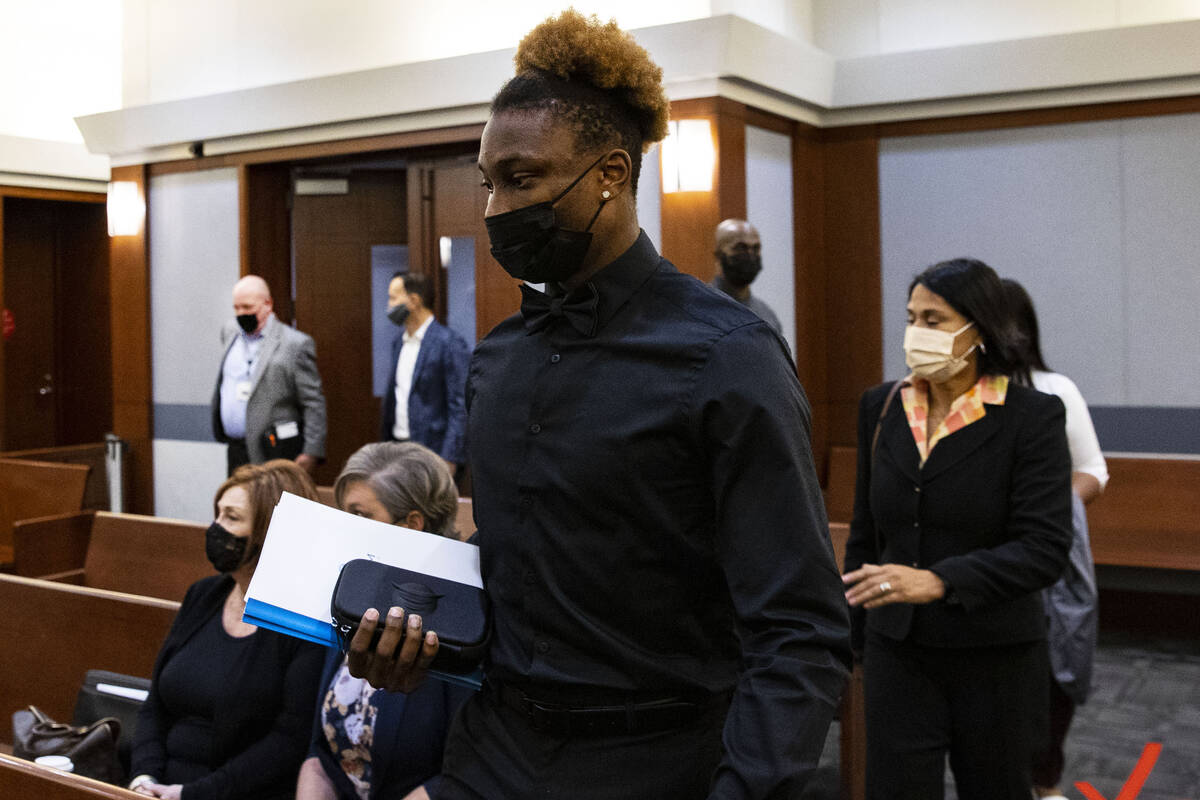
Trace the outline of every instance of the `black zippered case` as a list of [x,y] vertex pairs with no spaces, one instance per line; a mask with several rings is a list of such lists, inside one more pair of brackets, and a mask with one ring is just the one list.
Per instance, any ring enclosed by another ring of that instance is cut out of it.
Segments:
[[362,616],[368,608],[375,608],[381,616],[372,643],[372,649],[378,642],[388,610],[395,605],[421,617],[423,631],[437,632],[440,647],[429,669],[465,676],[478,668],[486,650],[489,631],[488,605],[485,592],[479,588],[366,559],[354,559],[343,565],[331,599],[332,621],[344,650],[348,649]]

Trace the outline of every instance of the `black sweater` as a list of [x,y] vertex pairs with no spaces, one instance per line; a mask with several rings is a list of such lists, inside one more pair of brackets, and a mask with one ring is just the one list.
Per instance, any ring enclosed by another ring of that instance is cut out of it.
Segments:
[[[316,691],[325,649],[262,628],[243,641],[217,637],[222,643],[185,665],[201,679],[204,674],[221,669],[226,679],[220,684],[211,720],[188,720],[176,710],[179,703],[159,692],[162,670],[209,621],[221,615],[223,604],[234,584],[228,575],[216,575],[191,585],[156,661],[149,696],[139,715],[132,753],[132,774],[148,774],[165,784],[182,783],[184,800],[232,800],[236,798],[289,798],[294,792],[298,769],[306,753]],[[203,753],[178,752],[194,743],[194,732],[208,725],[212,737]],[[195,777],[195,761],[208,761],[207,775]],[[179,664],[171,665],[177,676]]]

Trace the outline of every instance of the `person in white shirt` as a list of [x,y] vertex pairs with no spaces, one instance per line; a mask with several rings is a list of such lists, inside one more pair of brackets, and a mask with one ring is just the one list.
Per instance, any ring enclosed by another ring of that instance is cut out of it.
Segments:
[[390,363],[394,365],[393,378],[383,398],[380,437],[383,441],[415,441],[438,453],[453,471],[465,460],[465,382],[470,353],[467,343],[460,335],[437,321],[432,310],[436,305],[436,289],[432,278],[419,273],[397,273],[389,283],[388,318],[402,329],[393,341]]
[[1065,406],[1068,443],[1071,458],[1075,532],[1070,561],[1061,580],[1045,591],[1049,631],[1050,659],[1052,674],[1049,715],[1049,739],[1044,750],[1035,756],[1033,767],[1034,793],[1044,800],[1067,800],[1059,788],[1064,765],[1063,744],[1076,706],[1085,702],[1089,691],[1092,661],[1097,632],[1096,584],[1090,551],[1084,506],[1100,495],[1108,482],[1108,471],[1088,409],[1080,392],[1072,379],[1049,370],[1041,353],[1038,321],[1031,298],[1019,282],[1007,278],[1003,282],[1014,324],[1024,340],[1023,369],[1014,377],[1041,392],[1058,396]]

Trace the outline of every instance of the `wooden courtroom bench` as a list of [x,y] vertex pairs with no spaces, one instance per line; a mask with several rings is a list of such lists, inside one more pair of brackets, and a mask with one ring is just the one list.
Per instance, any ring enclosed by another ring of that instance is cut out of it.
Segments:
[[[0,716],[7,723],[13,712],[34,703],[55,720],[70,721],[76,698],[87,669],[100,669],[149,678],[159,649],[180,605],[176,602],[0,574],[0,641],[4,642],[0,668]],[[0,724],[0,739],[11,745],[11,726]],[[0,797],[23,797],[2,792]]]
[[181,600],[191,583],[214,573],[205,555],[205,525],[164,518],[106,512],[82,512],[23,521],[14,526],[15,571],[18,575],[71,583],[89,587],[170,600]]
[[10,571],[13,563],[13,525],[20,520],[81,510],[89,467],[84,465],[52,463],[15,459],[0,459],[0,571]]
[[[0,459],[31,460],[45,462],[80,464],[91,468],[85,487],[82,509],[111,510],[108,483],[107,445],[103,442],[94,443],[14,451],[0,452]],[[128,482],[122,481],[122,487]]]
[[145,796],[108,784],[80,776],[54,770],[5,754],[0,754],[0,797],[9,800],[91,800],[102,799],[125,800],[144,800]]
[[1107,462],[1110,478],[1107,488],[1088,508],[1089,533],[1094,562],[1099,565],[1200,571],[1200,460],[1141,458],[1108,458]]

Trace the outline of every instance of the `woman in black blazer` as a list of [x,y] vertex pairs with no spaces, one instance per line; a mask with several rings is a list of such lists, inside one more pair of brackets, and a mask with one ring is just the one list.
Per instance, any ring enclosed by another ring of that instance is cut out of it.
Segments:
[[1061,401],[1007,381],[1017,351],[1000,282],[992,268],[973,259],[958,259],[929,267],[910,284],[905,346],[909,377],[868,390],[860,400],[855,508],[845,559],[847,599],[854,610],[855,649],[864,655],[868,798],[942,798],[947,754],[962,798],[1028,798],[1031,741],[1039,731],[1035,711],[1046,690],[1045,621],[1039,590],[1055,582],[1064,567],[1071,539],[1070,463]]

